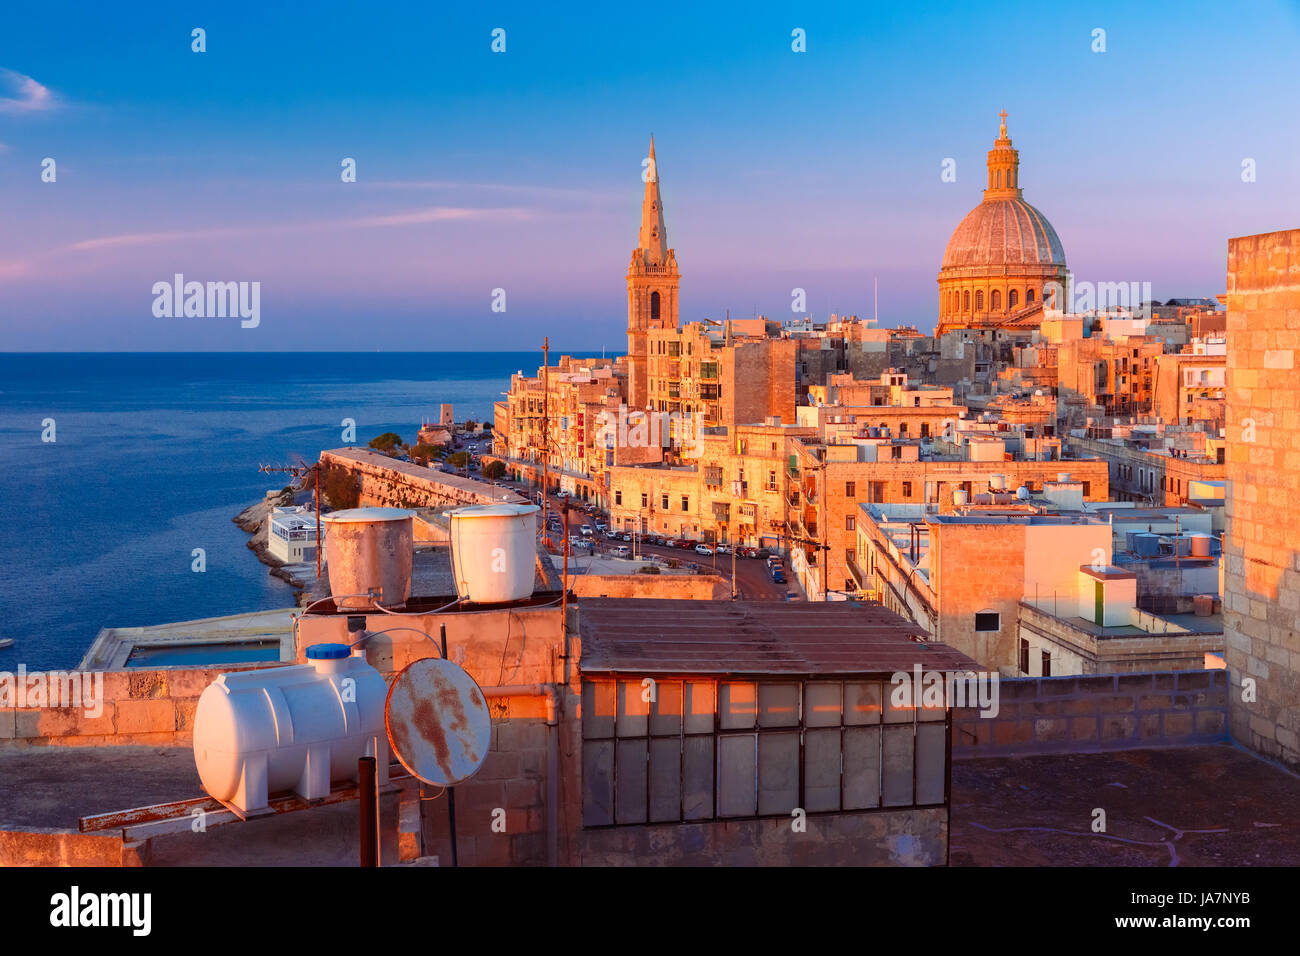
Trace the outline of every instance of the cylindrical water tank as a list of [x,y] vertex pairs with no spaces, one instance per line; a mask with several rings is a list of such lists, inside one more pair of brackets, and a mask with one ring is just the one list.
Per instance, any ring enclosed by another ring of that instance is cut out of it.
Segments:
[[401,606],[409,599],[413,554],[413,517],[410,511],[394,508],[366,507],[333,512],[320,518],[327,526],[325,542],[330,589],[339,609],[371,609],[376,602],[386,607]]
[[1006,482],[1005,475],[1001,474],[993,474],[989,476],[989,483],[990,491],[1000,493],[1005,491],[1006,487]]
[[953,503],[955,507],[964,507],[967,502],[967,495],[966,490],[958,489],[953,491]]
[[1018,500],[1028,500],[1030,496],[1030,491],[1026,485],[1020,485],[1016,491],[1016,496]]
[[386,776],[387,750],[385,722],[386,682],[361,656],[350,656],[347,644],[316,644],[307,649],[308,664],[285,667],[272,667],[220,675],[200,696],[194,718],[193,749],[201,783],[209,795],[245,810],[266,808],[269,793],[292,791],[309,800],[329,795],[331,784],[356,779],[358,758],[365,755],[372,739],[378,738],[379,771]]
[[453,568],[458,594],[463,599],[476,603],[500,603],[524,599],[532,595],[535,579],[536,551],[535,540],[538,506],[529,504],[499,504],[467,507],[450,512],[450,534]]
[[1211,543],[1209,534],[1191,534],[1191,555],[1194,557],[1209,557],[1211,553]]

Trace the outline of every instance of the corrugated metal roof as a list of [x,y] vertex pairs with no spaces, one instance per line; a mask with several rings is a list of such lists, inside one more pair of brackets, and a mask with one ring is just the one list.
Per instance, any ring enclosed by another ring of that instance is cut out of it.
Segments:
[[606,673],[667,674],[890,674],[919,664],[928,671],[981,670],[979,663],[944,644],[918,641],[925,632],[877,604],[752,601],[729,602],[658,599],[583,599],[579,600],[579,629],[582,641],[580,669],[584,674]]

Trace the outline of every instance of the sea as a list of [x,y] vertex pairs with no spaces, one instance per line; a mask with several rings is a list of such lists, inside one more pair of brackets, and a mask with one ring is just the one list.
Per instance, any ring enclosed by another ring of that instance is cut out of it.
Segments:
[[[437,420],[439,403],[452,403],[456,420],[487,421],[516,371],[534,374],[541,363],[540,352],[355,353],[0,353],[0,638],[13,638],[13,647],[0,650],[0,672],[76,667],[102,627],[141,626],[294,606],[293,592],[245,546],[250,537],[230,520],[241,510],[291,481],[287,474],[259,474],[259,465],[291,465],[314,461],[322,449],[343,447],[345,420],[353,420],[357,445],[389,430],[412,442],[422,421]],[[202,549],[205,570],[194,571],[195,549]]]

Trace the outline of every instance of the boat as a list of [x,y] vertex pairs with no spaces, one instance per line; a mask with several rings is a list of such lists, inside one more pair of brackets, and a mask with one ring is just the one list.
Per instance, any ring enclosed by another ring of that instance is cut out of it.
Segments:
[[14,644],[14,639],[8,638],[0,638],[0,649],[4,649],[10,647]]

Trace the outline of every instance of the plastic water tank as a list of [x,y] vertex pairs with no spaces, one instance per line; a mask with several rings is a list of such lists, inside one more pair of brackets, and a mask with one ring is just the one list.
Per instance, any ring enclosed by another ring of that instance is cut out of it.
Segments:
[[964,507],[967,503],[967,495],[966,490],[958,489],[953,491],[953,505],[956,507]]
[[535,577],[536,555],[535,541],[538,506],[530,504],[498,504],[482,506],[471,506],[450,512],[450,539],[454,574],[459,597],[474,603],[499,603],[521,600],[532,595]]
[[332,784],[356,780],[358,759],[366,754],[371,741],[378,737],[377,763],[381,780],[386,780],[388,761],[385,723],[386,681],[362,656],[351,656],[346,644],[318,644],[307,648],[308,664],[222,674],[201,694],[194,718],[193,746],[198,773],[204,789],[214,797],[246,811],[267,808],[269,793],[291,791],[308,800],[328,796]]
[[386,607],[403,606],[409,597],[413,556],[413,517],[410,511],[394,508],[368,507],[338,511],[321,517],[328,527],[325,540],[330,588],[339,609],[371,609],[376,601]]
[[1211,554],[1211,535],[1197,533],[1190,536],[1191,540],[1191,555],[1194,557],[1203,557],[1208,558]]

